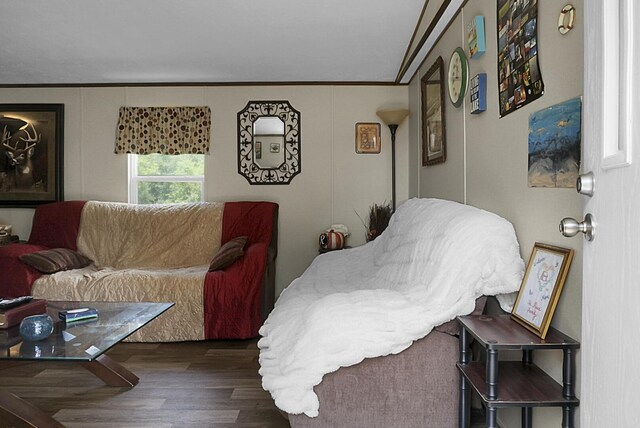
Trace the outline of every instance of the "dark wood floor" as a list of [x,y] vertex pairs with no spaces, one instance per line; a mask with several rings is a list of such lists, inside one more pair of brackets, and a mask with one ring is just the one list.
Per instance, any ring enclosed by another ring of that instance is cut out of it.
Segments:
[[[157,344],[121,343],[107,353],[111,358],[120,362],[140,378],[139,384],[131,389],[105,386],[101,381],[79,365],[71,363],[22,363],[17,365],[0,362],[0,388],[13,393],[40,408],[68,427],[124,427],[129,428],[152,427],[162,428],[177,427],[235,427],[272,428],[289,427],[288,423],[275,407],[269,394],[262,389],[258,372],[258,352],[255,340],[243,341],[218,341]],[[0,418],[0,426],[6,426],[7,422]]]
[[[262,389],[258,372],[258,351],[255,340],[242,341],[217,341],[156,344],[121,343],[107,353],[113,359],[120,362],[140,378],[139,384],[132,389],[109,387],[78,364],[31,362],[16,364],[0,360],[0,389],[11,392],[33,404],[54,417],[67,427],[113,428],[117,427],[136,428],[148,427],[161,428],[185,427],[286,428],[290,426],[275,407],[269,394]],[[9,422],[0,415],[0,427],[19,426]]]

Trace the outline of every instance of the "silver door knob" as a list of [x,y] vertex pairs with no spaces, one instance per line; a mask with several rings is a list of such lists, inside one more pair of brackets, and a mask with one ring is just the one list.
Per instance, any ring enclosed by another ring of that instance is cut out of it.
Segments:
[[592,215],[587,213],[583,222],[579,222],[572,218],[565,218],[560,222],[559,226],[559,230],[562,235],[566,237],[572,237],[576,235],[581,232],[584,233],[585,240],[591,241],[594,239],[595,231],[595,221]]
[[577,178],[576,187],[578,193],[591,197],[594,193],[595,185],[595,177],[592,172],[588,172],[581,175]]

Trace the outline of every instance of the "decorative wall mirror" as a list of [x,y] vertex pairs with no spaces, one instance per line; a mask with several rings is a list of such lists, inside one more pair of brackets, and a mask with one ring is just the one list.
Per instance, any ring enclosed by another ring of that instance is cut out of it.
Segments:
[[445,108],[444,95],[444,67],[442,57],[438,57],[434,64],[433,64],[421,80],[422,104],[422,165],[431,165],[445,162],[446,158],[446,135],[444,109]]
[[301,172],[300,121],[300,113],[292,107],[288,101],[250,101],[245,108],[238,113],[238,173],[242,175],[252,184],[289,184],[294,176]]

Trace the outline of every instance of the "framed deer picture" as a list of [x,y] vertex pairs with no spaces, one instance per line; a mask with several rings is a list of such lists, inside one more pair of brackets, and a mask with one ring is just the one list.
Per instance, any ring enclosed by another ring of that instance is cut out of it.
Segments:
[[63,200],[63,142],[64,104],[0,104],[0,206],[31,207],[40,204]]

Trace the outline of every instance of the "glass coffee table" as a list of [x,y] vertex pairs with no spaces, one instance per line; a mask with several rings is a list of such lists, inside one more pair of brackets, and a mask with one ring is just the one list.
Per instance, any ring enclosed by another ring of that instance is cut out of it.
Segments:
[[[48,301],[46,310],[55,322],[54,331],[50,337],[41,341],[33,342],[24,341],[20,336],[18,325],[0,332],[0,365],[5,361],[63,361],[79,363],[109,386],[133,388],[138,382],[139,378],[121,365],[107,356],[105,352],[172,307],[175,303],[165,303],[83,302],[72,302]],[[0,414],[8,413],[34,427],[62,427],[64,426],[31,404],[8,392],[0,390]],[[58,311],[72,309],[90,306],[97,309],[99,315],[97,319],[76,322],[66,324],[58,319]]]

